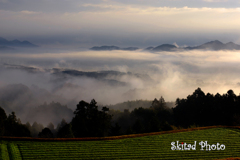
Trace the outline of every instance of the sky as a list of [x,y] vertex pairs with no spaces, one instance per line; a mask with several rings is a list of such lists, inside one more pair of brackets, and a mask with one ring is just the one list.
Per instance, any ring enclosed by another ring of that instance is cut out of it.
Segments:
[[240,0],[145,0],[53,0],[0,0],[0,36],[9,40],[19,39],[20,40],[27,40],[43,47],[63,47],[88,48],[97,45],[117,45],[121,47],[128,47],[130,46],[144,48],[144,47],[155,46],[166,43],[172,44],[176,43],[180,46],[186,46],[199,45],[212,40],[219,40],[226,43],[231,41],[240,44]]

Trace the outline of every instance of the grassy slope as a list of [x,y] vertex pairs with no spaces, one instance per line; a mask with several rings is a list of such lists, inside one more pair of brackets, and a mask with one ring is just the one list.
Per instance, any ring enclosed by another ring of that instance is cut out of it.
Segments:
[[[211,128],[213,129],[198,130],[192,131],[167,134],[154,135],[141,137],[121,139],[100,141],[55,141],[51,142],[35,141],[36,142],[28,141],[2,141],[2,146],[13,142],[15,149],[18,148],[23,159],[119,159],[123,158],[130,159],[196,159],[212,159],[232,157],[240,157],[240,133],[238,129],[224,128]],[[171,141],[177,141],[189,143],[204,141],[208,141],[208,144],[216,144],[217,142],[225,145],[227,149],[218,151],[201,151],[200,147],[197,142],[197,150],[193,151],[171,151]],[[15,153],[19,153],[19,152],[15,150]],[[11,158],[11,152],[9,152],[10,156]]]

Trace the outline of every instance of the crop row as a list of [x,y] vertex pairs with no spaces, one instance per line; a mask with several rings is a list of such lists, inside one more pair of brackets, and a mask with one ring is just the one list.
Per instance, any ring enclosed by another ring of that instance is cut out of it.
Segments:
[[1,154],[0,159],[3,160],[9,160],[9,156],[7,146],[7,144],[2,144],[1,142],[0,146],[1,144],[0,148],[1,146],[0,152],[0,156]]
[[10,153],[9,156],[10,154],[10,159],[17,160],[22,160],[20,152],[17,145],[12,143],[8,143],[7,145],[9,153]]
[[[99,141],[47,141],[6,141],[9,145],[14,144],[12,148],[18,149],[16,151],[21,151],[21,155],[23,159],[94,159],[100,158],[103,159],[128,159],[156,159],[188,159],[186,158],[192,159],[197,157],[203,159],[235,157],[240,157],[240,133],[237,129],[227,128],[213,128],[206,130],[197,130],[186,132],[173,133],[169,134],[154,135],[150,135],[143,137],[137,137],[133,138]],[[208,141],[209,144],[216,143],[217,142],[226,145],[226,149],[222,151],[201,151],[198,145],[197,150],[193,151],[171,151],[171,142],[173,141],[186,142],[191,144],[195,141]]]

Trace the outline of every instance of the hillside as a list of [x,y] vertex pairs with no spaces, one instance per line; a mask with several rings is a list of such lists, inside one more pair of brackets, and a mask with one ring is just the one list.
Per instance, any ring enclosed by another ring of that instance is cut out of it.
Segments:
[[29,42],[30,41],[23,41],[15,40],[9,41],[4,38],[0,37],[0,46],[5,46],[9,47],[7,46],[14,47],[38,47],[38,46],[34,44]]
[[163,44],[161,45],[156,47],[150,50],[153,51],[174,51],[172,50],[176,49],[178,48],[174,45],[167,44]]
[[[118,110],[123,111],[126,109],[128,109],[130,111],[135,110],[133,109],[141,107],[145,108],[149,108],[152,104],[152,100],[133,100],[135,101],[130,101],[114,104],[116,105],[108,105],[107,107],[110,109]],[[171,108],[175,107],[175,102],[166,102],[166,106],[169,108]]]
[[224,50],[240,50],[240,45],[236,44],[232,42],[229,42],[225,44],[217,40],[213,41],[207,42],[201,45],[195,46],[183,47],[178,47],[174,45],[168,44],[163,44],[156,47],[149,47],[144,50],[154,52],[169,51],[176,51],[193,50],[211,50],[215,51]]
[[121,48],[117,46],[99,46],[101,47],[97,46],[93,46],[95,47],[90,48],[90,50],[101,51],[106,51],[119,50],[134,51],[139,49],[140,48],[134,47]]
[[[1,158],[7,159],[11,158],[28,159],[216,159],[232,157],[240,157],[239,148],[240,150],[240,134],[239,129],[235,128],[211,127],[206,127],[204,128],[199,128],[187,130],[182,130],[183,132],[174,133],[174,131],[162,132],[146,134],[115,137],[110,138],[70,139],[50,140],[42,139],[44,140],[27,138],[23,139],[16,138],[4,139],[1,140]],[[194,144],[196,140],[196,150],[171,150],[171,143],[177,141],[180,143]],[[211,145],[218,143],[226,147],[216,150],[207,151],[203,146],[203,151],[198,143],[202,141],[206,142]]]
[[187,47],[184,49],[188,49],[192,50],[194,49],[203,50],[217,50],[215,51],[220,50],[240,50],[240,45],[234,44],[236,43],[230,42],[225,44],[217,40],[209,42],[208,42],[199,46],[193,47]]

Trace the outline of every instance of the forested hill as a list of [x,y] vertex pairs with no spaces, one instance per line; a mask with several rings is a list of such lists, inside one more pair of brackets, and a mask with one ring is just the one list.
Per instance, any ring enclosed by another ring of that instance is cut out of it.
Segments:
[[[152,102],[139,100],[122,103],[123,112],[117,109],[109,109],[108,107],[104,106],[99,107],[94,99],[89,103],[82,100],[77,104],[71,120],[67,122],[63,119],[60,124],[56,127],[51,123],[45,128],[39,123],[35,122],[31,125],[30,123],[22,124],[20,119],[13,112],[7,116],[4,110],[0,106],[0,136],[20,136],[24,137],[29,136],[37,136],[43,138],[60,137],[58,138],[85,137],[99,137],[123,135],[164,131],[182,128],[186,128],[200,126],[214,126],[218,125],[231,126],[240,126],[240,94],[238,97],[232,90],[228,90],[226,94],[221,95],[218,93],[214,95],[209,93],[204,93],[199,87],[190,95],[182,99],[177,98],[176,103],[176,107],[172,108],[168,106],[163,97],[159,99],[155,98]],[[52,108],[57,110],[65,107],[52,103],[57,106]],[[51,106],[46,105],[41,107],[47,108]],[[137,107],[134,110],[131,106]],[[143,108],[144,104],[148,107]],[[36,114],[39,112],[31,112]]]
[[[128,109],[130,111],[135,110],[133,109],[141,107],[144,108],[149,108],[152,104],[153,101],[151,100],[133,100],[135,101],[130,101],[114,104],[116,105],[108,105],[107,107],[110,109],[118,110],[123,111],[126,109]],[[166,102],[166,106],[169,108],[171,108],[175,107],[175,102]]]

